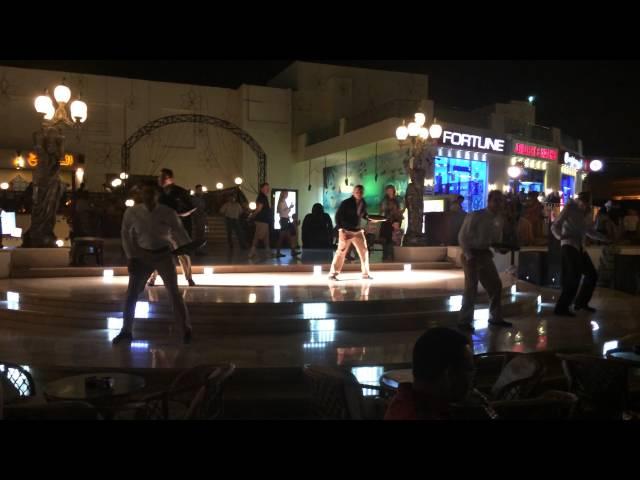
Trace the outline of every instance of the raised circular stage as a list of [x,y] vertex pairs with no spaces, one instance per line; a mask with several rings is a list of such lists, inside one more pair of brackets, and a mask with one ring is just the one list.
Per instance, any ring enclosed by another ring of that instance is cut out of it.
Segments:
[[[464,278],[461,270],[375,271],[373,280],[363,280],[357,272],[344,272],[338,281],[329,281],[326,276],[303,272],[227,273],[197,274],[193,277],[198,287],[187,287],[183,276],[179,277],[194,329],[200,335],[231,334],[274,334],[310,332],[318,328],[318,322],[331,323],[331,330],[359,332],[383,332],[421,330],[437,325],[455,325],[461,304]],[[96,330],[103,329],[118,330],[122,321],[122,305],[127,285],[126,276],[94,277],[27,278],[0,280],[0,309],[3,313],[3,325],[23,329],[34,327],[59,327]],[[171,333],[174,327],[174,319],[166,292],[158,278],[158,286],[147,288],[139,300],[136,311],[136,332]],[[513,296],[510,292],[514,279],[503,273],[504,296],[503,303],[506,317],[536,311],[537,295],[522,293]],[[480,321],[488,319],[487,300],[481,289],[476,314]]]

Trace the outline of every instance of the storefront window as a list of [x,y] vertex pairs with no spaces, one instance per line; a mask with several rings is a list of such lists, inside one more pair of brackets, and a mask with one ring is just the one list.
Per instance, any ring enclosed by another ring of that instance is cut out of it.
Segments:
[[[543,193],[544,189],[545,171],[530,169],[524,169],[522,177],[518,180],[518,190],[525,193],[534,192]],[[509,184],[512,189],[514,188],[515,184],[514,180],[510,180]]]
[[563,197],[566,201],[572,198],[575,193],[575,177],[570,175],[562,174],[561,179],[561,189]]
[[437,195],[461,195],[465,197],[463,205],[464,210],[468,212],[486,208],[487,184],[487,166],[486,162],[473,160],[442,157],[436,157],[435,162],[434,193]]

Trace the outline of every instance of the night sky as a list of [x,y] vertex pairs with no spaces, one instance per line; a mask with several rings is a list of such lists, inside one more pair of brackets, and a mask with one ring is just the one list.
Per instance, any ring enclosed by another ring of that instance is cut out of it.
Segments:
[[[442,105],[467,109],[510,100],[526,100],[529,95],[536,95],[537,124],[558,127],[573,137],[582,138],[585,152],[589,156],[640,156],[640,135],[636,132],[640,107],[640,61],[524,61],[436,60],[350,60],[316,59],[311,61],[427,74],[430,78],[430,98]],[[167,61],[115,61],[99,60],[90,62],[81,60],[59,61],[0,61],[0,64],[157,80],[237,88],[242,83],[263,84],[287,66],[292,60],[232,60],[172,61],[172,67],[167,69]]]

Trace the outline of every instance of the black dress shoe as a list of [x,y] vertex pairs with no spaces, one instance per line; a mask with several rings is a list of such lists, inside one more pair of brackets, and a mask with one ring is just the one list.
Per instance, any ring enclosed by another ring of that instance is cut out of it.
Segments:
[[575,313],[572,312],[568,310],[554,310],[554,315],[564,317],[576,317]]
[[498,327],[502,327],[509,328],[513,327],[513,324],[504,320],[489,320],[489,325]]
[[471,323],[465,323],[459,323],[458,325],[458,329],[462,331],[462,332],[475,333],[475,329]]
[[190,344],[192,340],[192,329],[188,329],[184,334],[183,339],[183,343],[186,344]]
[[120,332],[117,336],[112,339],[112,345],[116,345],[123,342],[129,342],[129,343],[133,340],[132,335],[131,333]]
[[195,282],[191,279],[189,279],[188,282],[189,286],[193,287],[196,286]]
[[595,313],[596,311],[596,309],[588,305],[582,306],[578,306],[577,304],[574,308],[575,311],[584,310],[589,311],[587,312]]

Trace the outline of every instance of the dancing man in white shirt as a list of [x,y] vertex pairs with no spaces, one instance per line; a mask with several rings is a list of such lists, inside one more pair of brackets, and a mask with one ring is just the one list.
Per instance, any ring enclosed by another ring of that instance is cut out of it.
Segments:
[[[504,207],[504,195],[499,191],[490,191],[488,198],[487,208],[467,214],[458,236],[459,243],[463,252],[462,261],[465,277],[465,282],[462,306],[460,313],[460,329],[473,332],[474,309],[477,292],[478,280],[482,285],[490,298],[490,318],[489,323],[494,326],[511,327],[511,323],[505,321],[502,316],[501,298],[502,294],[502,284],[493,259],[493,255],[490,248],[502,242],[503,224],[503,219],[501,215]],[[507,253],[508,249],[498,248],[499,253]]]
[[123,216],[121,233],[123,248],[128,259],[129,281],[123,317],[123,326],[121,332],[111,341],[115,344],[132,341],[136,304],[139,296],[144,290],[148,278],[153,271],[157,270],[162,279],[171,300],[174,314],[183,332],[183,340],[185,344],[191,343],[192,330],[188,310],[178,288],[175,260],[172,252],[175,247],[180,247],[190,243],[190,238],[174,209],[158,203],[159,191],[154,182],[145,182],[141,189],[142,203],[128,209]]

